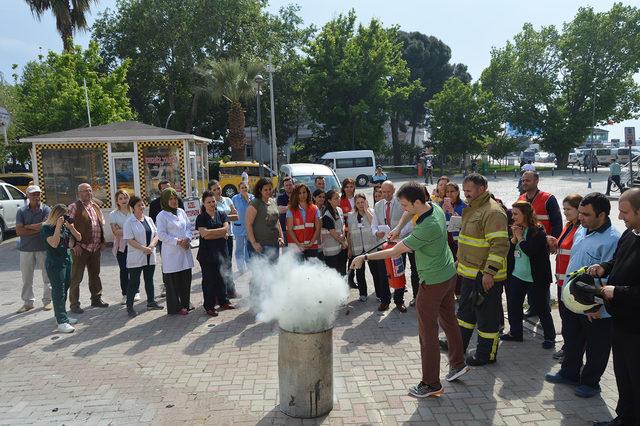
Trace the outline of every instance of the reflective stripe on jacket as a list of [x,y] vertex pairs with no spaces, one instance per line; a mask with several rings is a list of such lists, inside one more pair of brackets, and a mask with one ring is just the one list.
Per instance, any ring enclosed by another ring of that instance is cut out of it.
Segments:
[[579,226],[571,223],[568,223],[564,228],[559,239],[557,252],[556,253],[556,275],[557,285],[562,286],[566,275],[567,269],[570,259],[571,249],[573,245],[574,236]]
[[[359,255],[373,248],[377,243],[377,239],[371,229],[371,224],[366,215],[361,216],[361,222],[358,222],[358,215],[354,210],[347,215],[348,219],[348,224],[350,239],[352,254],[354,256]],[[370,209],[370,212],[373,216],[373,213]]]
[[462,219],[462,227],[458,240],[458,265],[457,270],[458,274],[464,277],[475,279],[479,273],[487,273],[494,276],[495,281],[504,281],[507,276],[507,255],[509,251],[509,242],[507,228],[507,217],[501,206],[491,198],[489,192],[485,192],[472,202],[463,210]]
[[[546,206],[547,202],[551,196],[551,194],[547,192],[539,191],[534,198],[531,204],[532,208],[536,215],[538,220],[544,227],[545,231],[547,235],[552,235],[552,230],[549,213]],[[528,201],[526,197],[526,193],[522,193],[518,199],[518,201]]]
[[[329,230],[323,227],[321,231],[321,245],[324,256],[334,256],[340,253],[342,249],[342,247],[339,242],[334,239],[331,235]],[[336,210],[337,210],[338,220],[331,216],[330,212],[326,210],[323,217],[327,217],[331,219],[334,223],[334,228],[337,233],[341,235],[344,234],[344,226],[343,215],[342,211],[339,206]]]
[[[316,218],[318,209],[315,204],[308,204],[306,210],[306,219],[304,221],[300,208],[292,211],[293,222],[292,229],[298,241],[303,244],[309,244],[312,240],[315,234]],[[310,249],[316,249],[320,247],[316,244],[307,247]]]

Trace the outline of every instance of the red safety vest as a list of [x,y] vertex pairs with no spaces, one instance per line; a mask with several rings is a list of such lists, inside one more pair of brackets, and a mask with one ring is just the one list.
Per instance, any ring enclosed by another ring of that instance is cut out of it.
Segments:
[[[292,229],[297,239],[301,243],[308,244],[314,236],[315,232],[315,222],[318,210],[318,207],[314,204],[308,204],[306,210],[306,221],[305,221],[299,208],[292,212],[293,220],[293,225]],[[315,244],[308,247],[311,249],[315,249],[319,248],[319,245]]]
[[556,278],[558,286],[562,286],[566,275],[567,269],[570,259],[570,254],[574,239],[574,236],[579,226],[574,224],[568,223],[563,229],[560,237],[558,241],[558,248],[556,254]]
[[348,198],[344,197],[340,197],[340,208],[342,209],[343,213],[343,217],[345,228],[348,229],[348,213],[352,211],[351,203],[350,203]]
[[[551,231],[552,231],[549,214],[546,208],[546,204],[552,194],[543,191],[539,191],[535,196],[532,203],[532,208],[536,215],[538,220],[543,226],[547,235],[551,235]],[[523,193],[518,199],[518,201],[528,201],[526,197],[526,193]]]

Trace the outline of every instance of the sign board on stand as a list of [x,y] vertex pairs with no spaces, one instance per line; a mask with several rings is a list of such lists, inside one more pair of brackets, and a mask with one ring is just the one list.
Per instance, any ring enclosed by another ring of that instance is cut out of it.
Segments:
[[189,198],[184,198],[183,201],[185,212],[190,222],[191,226],[193,230],[193,234],[191,244],[192,248],[199,246],[199,233],[197,229],[195,229],[195,224],[197,216],[201,213],[201,206],[200,199],[195,197],[191,197]]
[[635,139],[636,141],[635,134],[635,127],[626,127],[624,128],[624,132],[625,138],[624,136],[625,141],[625,145],[630,146],[636,145],[635,144]]

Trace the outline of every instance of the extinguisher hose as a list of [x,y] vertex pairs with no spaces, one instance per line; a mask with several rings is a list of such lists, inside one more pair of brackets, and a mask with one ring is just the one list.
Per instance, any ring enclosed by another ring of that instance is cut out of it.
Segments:
[[375,250],[380,247],[384,244],[388,242],[389,241],[385,240],[370,249],[364,252],[363,254],[367,254]]

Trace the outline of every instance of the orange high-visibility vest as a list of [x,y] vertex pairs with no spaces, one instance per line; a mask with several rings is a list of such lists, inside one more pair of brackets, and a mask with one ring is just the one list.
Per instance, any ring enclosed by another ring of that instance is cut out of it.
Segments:
[[[293,224],[292,228],[297,239],[301,243],[306,244],[310,243],[315,233],[316,218],[318,210],[318,207],[314,204],[308,203],[306,210],[306,219],[305,221],[299,208],[292,212],[293,220]],[[319,248],[319,245],[315,244],[308,247],[311,249],[315,249]]]
[[[546,207],[547,202],[551,196],[551,194],[543,191],[539,191],[534,198],[532,203],[532,208],[536,215],[538,220],[543,226],[547,235],[551,235],[551,231],[552,231],[549,214]],[[518,199],[518,201],[528,201],[526,197],[526,193],[523,193]]]
[[558,286],[562,286],[566,275],[567,269],[570,259],[570,254],[574,239],[574,236],[579,226],[568,222],[563,229],[560,237],[558,241],[558,248],[556,254],[556,278]]

